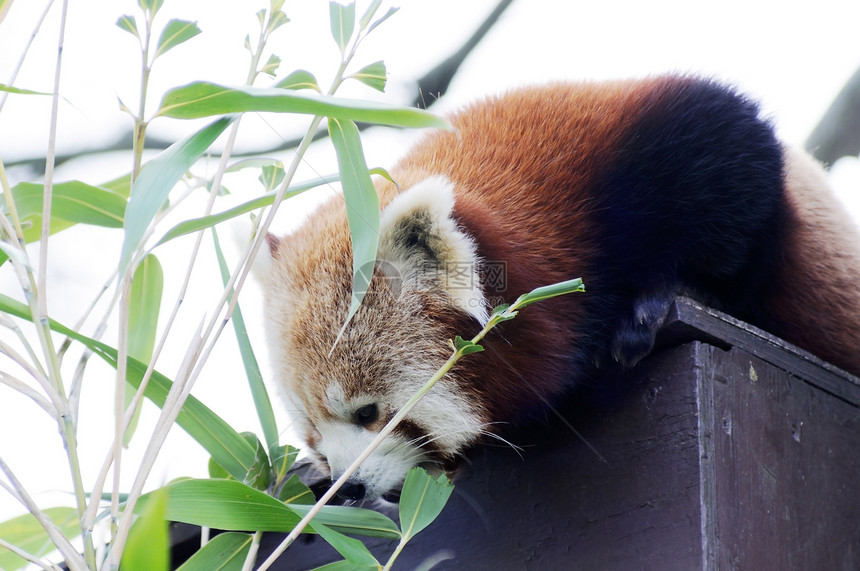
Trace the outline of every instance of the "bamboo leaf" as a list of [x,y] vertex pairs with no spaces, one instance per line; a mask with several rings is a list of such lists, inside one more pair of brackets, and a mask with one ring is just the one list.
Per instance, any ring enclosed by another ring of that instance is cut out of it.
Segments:
[[169,545],[168,522],[166,518],[168,497],[167,492],[163,489],[154,491],[151,496],[151,500],[132,527],[122,556],[121,567],[124,571],[167,571],[169,567]]
[[[32,95],[51,95],[51,93],[34,91],[25,89],[17,88],[0,83],[0,91],[9,93],[13,94]],[[0,9],[2,9],[1,5]]]
[[279,500],[287,504],[313,505],[316,499],[313,493],[299,478],[296,474],[292,474],[279,491],[277,496]]
[[357,72],[348,76],[359,81],[378,91],[383,92],[385,88],[387,80],[387,75],[385,65],[383,61],[377,61],[366,66]]
[[[160,245],[178,237],[213,226],[224,221],[272,204],[277,193],[273,191],[220,213],[185,221],[174,226],[160,239],[156,245]],[[286,199],[318,186],[338,181],[339,177],[335,175],[330,176],[303,183],[290,187],[284,197]]]
[[282,182],[285,175],[285,171],[282,164],[278,163],[279,164],[266,165],[261,168],[261,173],[258,178],[266,191],[274,191]]
[[299,450],[289,445],[279,445],[269,450],[276,485],[280,484],[287,476],[290,469],[293,465],[298,456]]
[[[152,254],[148,254],[135,271],[132,280],[129,299],[128,354],[143,363],[149,363],[154,349],[163,288],[163,273],[159,260]],[[138,407],[123,437],[123,445],[127,447],[136,429],[141,409]],[[129,406],[134,396],[134,391],[125,391],[125,407]]]
[[217,535],[180,566],[176,571],[241,571],[252,543],[252,536],[246,533],[226,532]]
[[154,16],[162,6],[164,0],[138,0],[138,4],[141,9],[149,13]]
[[474,353],[483,351],[484,347],[478,344],[473,343],[471,340],[466,340],[458,335],[455,338],[452,344],[455,351],[460,351],[464,357],[465,356]]
[[255,449],[255,462],[248,471],[242,482],[247,485],[259,490],[266,490],[269,486],[271,482],[272,469],[265,448],[255,434],[248,432],[241,433],[251,447]]
[[348,537],[325,526],[317,522],[314,525],[315,531],[330,545],[334,548],[348,561],[355,567],[379,568],[380,564],[372,554],[362,542],[356,539]]
[[155,342],[158,319],[160,310],[163,286],[163,273],[161,265],[155,255],[149,253],[135,271],[132,280],[130,293],[128,354],[143,363],[148,363],[152,356]]
[[272,54],[267,61],[267,63],[262,67],[260,71],[274,78],[281,63],[281,58],[273,54]]
[[132,15],[122,15],[116,22],[116,26],[123,30],[128,32],[136,37],[140,39],[139,31],[138,30],[135,17]]
[[[275,498],[235,480],[213,479],[185,479],[172,482],[163,488],[169,491],[166,517],[170,520],[211,527],[229,531],[258,531],[289,532],[300,520],[302,512],[307,513],[311,506],[286,505]],[[313,520],[343,533],[355,533],[380,537],[399,538],[396,526],[391,520],[372,510],[341,506],[326,506]],[[151,500],[151,493],[141,496],[134,510],[140,514]]]
[[269,22],[267,26],[266,33],[270,35],[272,33],[277,29],[286,24],[289,23],[290,20],[283,11],[278,8],[271,8],[271,15]]
[[329,4],[330,8],[330,23],[332,36],[339,48],[342,54],[344,54],[354,31],[355,25],[355,6],[352,2],[346,5],[341,4],[335,0],[331,0]]
[[349,561],[344,560],[333,562],[313,569],[310,571],[354,571],[373,570],[378,571],[379,567],[378,566],[372,567],[357,567]]
[[12,4],[13,0],[0,0],[0,22],[1,24],[9,10]]
[[[0,523],[0,538],[10,544],[15,546],[32,555],[40,557],[48,554],[56,549],[48,535],[35,517],[30,514],[25,514]],[[68,507],[56,507],[43,510],[49,519],[55,523],[66,538],[73,539],[80,534],[80,525],[76,509]],[[0,549],[0,570],[13,571],[24,567],[29,563],[24,559],[7,550]]]
[[[395,523],[391,519],[376,511],[367,509],[344,506],[325,506],[321,512],[314,518],[312,522],[320,522],[342,533],[397,539],[401,537],[400,531]],[[289,504],[288,508],[303,517],[312,509],[313,505]]]
[[[79,223],[114,228],[122,228],[127,202],[120,196],[109,190],[94,186],[78,181],[70,181],[53,185],[51,214],[52,218],[52,225],[57,224],[58,230]],[[40,237],[44,187],[40,184],[30,183],[18,183],[12,190],[12,195],[22,223],[25,227],[24,236],[27,242],[36,241]]]
[[[256,460],[256,452],[239,433],[234,430],[222,419],[193,396],[189,396],[175,421],[210,454],[232,476],[240,480],[244,479]],[[83,335],[53,320],[49,320],[49,327],[54,331],[80,342],[113,367],[117,365],[117,351],[112,347]],[[145,391],[145,396],[158,406],[162,407],[172,384],[168,378],[158,372],[154,371]],[[32,316],[28,306],[0,293],[0,311],[32,322]],[[127,381],[137,389],[146,370],[146,365],[133,358],[128,358]]]
[[390,7],[384,15],[372,23],[368,29],[366,35],[371,33],[374,29],[396,13],[399,9],[399,7]]
[[383,0],[373,0],[367,8],[360,19],[359,24],[359,28],[362,32],[365,30],[381,4]]
[[216,139],[233,121],[235,117],[222,117],[190,136],[172,145],[146,164],[142,169],[134,184],[126,210],[125,225],[125,233],[120,262],[120,271],[124,273],[127,269],[133,254],[141,244],[147,229],[157,213],[166,200],[169,193],[182,176]]
[[[122,226],[126,204],[125,199],[110,190],[100,187],[95,187],[79,181],[70,181],[53,185],[51,220],[49,227],[50,234],[54,234],[79,223],[116,228]],[[38,241],[41,237],[43,197],[43,185],[32,183],[18,183],[11,191],[22,225],[24,239],[27,243]],[[0,266],[8,257],[4,254],[0,254]]]
[[366,164],[358,130],[353,122],[329,118],[328,125],[331,138],[336,151],[351,237],[353,262],[353,282],[351,303],[341,333],[345,330],[350,321],[359,308],[371,281],[377,250],[379,234],[379,201]]
[[284,89],[298,90],[305,89],[310,89],[317,92],[322,92],[315,77],[311,72],[299,69],[292,72],[288,76],[276,83],[274,87]]
[[167,24],[160,35],[157,46],[155,57],[159,57],[171,49],[185,42],[202,32],[195,22],[186,21],[178,19],[172,19]]
[[131,190],[131,176],[127,173],[109,181],[99,184],[98,187],[110,191],[127,200],[129,198]]
[[577,292],[585,292],[585,287],[581,278],[577,278],[550,285],[536,288],[530,292],[522,295],[512,304],[511,308],[517,310],[533,303],[561,295]]
[[183,119],[189,119],[243,112],[284,112],[326,116],[377,124],[405,127],[430,127],[447,128],[449,124],[445,120],[424,110],[408,107],[396,107],[370,101],[356,100],[277,88],[241,87],[227,87],[209,82],[195,82],[166,92],[157,115]]
[[453,488],[445,474],[441,474],[438,478],[431,477],[424,469],[416,467],[411,469],[408,473],[401,492],[399,510],[402,532],[405,537],[411,537],[421,531],[437,517],[446,503],[452,492]]
[[[279,443],[279,433],[270,399],[263,380],[261,371],[253,350],[238,302],[234,309],[231,320],[234,328],[246,376],[254,402],[258,419],[261,425],[266,442],[268,450],[273,450],[277,448]],[[228,283],[230,276],[230,272],[222,252],[216,231],[212,228],[214,244],[219,267],[224,284]],[[260,489],[266,489],[270,482],[271,469],[266,461],[265,479],[257,478],[254,485]],[[267,459],[265,452],[258,439],[258,465],[260,461],[260,450],[263,449],[262,458]],[[235,295],[232,290],[230,296]]]

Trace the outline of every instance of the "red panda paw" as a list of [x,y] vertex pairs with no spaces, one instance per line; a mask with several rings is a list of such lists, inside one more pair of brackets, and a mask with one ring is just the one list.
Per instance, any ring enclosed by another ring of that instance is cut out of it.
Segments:
[[633,303],[630,313],[622,317],[613,333],[610,347],[612,359],[626,369],[632,368],[651,352],[654,346],[656,334],[665,321],[671,304],[675,296],[674,292],[665,291],[661,293],[650,292],[640,295]]

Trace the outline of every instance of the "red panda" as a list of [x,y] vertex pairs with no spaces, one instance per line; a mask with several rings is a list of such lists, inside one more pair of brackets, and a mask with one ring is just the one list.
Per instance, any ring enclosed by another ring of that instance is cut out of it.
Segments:
[[665,76],[634,81],[562,83],[520,89],[475,103],[450,117],[454,129],[429,133],[389,172],[397,185],[381,180],[377,185],[382,210],[377,266],[364,303],[335,345],[350,304],[352,271],[350,239],[342,200],[336,198],[321,206],[298,231],[281,239],[269,236],[270,258],[264,278],[268,332],[277,381],[314,457],[337,478],[390,418],[449,356],[448,339],[475,334],[493,306],[540,286],[582,276],[588,292],[554,299],[527,308],[514,322],[501,324],[484,340],[485,351],[457,366],[438,384],[341,490],[345,497],[356,500],[380,497],[398,488],[410,466],[421,465],[445,469],[455,464],[466,448],[496,435],[500,426],[525,419],[563,397],[579,381],[597,376],[604,367],[632,367],[652,350],[655,334],[676,294],[689,295],[776,334],[855,374],[860,374],[860,238],[828,189],[823,172],[811,158],[783,146],[755,103],[719,82],[686,76]]

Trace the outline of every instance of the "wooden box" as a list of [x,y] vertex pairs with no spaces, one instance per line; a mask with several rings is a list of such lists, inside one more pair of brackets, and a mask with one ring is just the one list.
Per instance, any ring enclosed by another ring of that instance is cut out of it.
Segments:
[[[860,570],[860,381],[759,330],[681,297],[676,302],[658,341],[662,348],[633,370],[600,381],[600,387],[583,388],[572,406],[515,440],[522,452],[502,446],[477,449],[456,481],[455,493],[440,517],[406,547],[395,568],[412,569],[429,560],[446,559],[433,569],[745,569]],[[276,569],[308,569],[340,558],[322,539],[301,540],[281,557]],[[393,542],[368,540],[382,562],[394,548]],[[265,537],[263,551],[278,544],[279,536]]]

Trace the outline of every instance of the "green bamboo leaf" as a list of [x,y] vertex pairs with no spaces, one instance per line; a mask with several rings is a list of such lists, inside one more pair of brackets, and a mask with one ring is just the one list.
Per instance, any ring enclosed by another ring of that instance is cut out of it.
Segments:
[[261,72],[266,74],[274,78],[281,63],[281,58],[273,54],[269,58],[267,62],[260,70]]
[[5,84],[0,83],[0,91],[9,93],[13,94],[32,95],[52,95],[46,92],[41,92],[18,88],[13,87]]
[[445,128],[449,126],[445,120],[424,110],[408,107],[395,107],[372,101],[356,100],[283,89],[274,87],[264,88],[246,86],[238,87],[227,87],[209,82],[196,82],[171,90],[164,95],[157,115],[183,119],[189,119],[243,112],[282,112],[318,115],[384,125],[406,127],[432,127]]
[[[0,523],[0,538],[10,544],[15,546],[32,555],[40,557],[48,554],[56,549],[52,541],[36,518],[30,514],[25,514]],[[65,537],[73,539],[80,534],[80,525],[76,509],[68,507],[56,507],[43,510],[47,517],[58,526]],[[10,551],[0,548],[0,570],[13,571],[27,566],[28,562]]]
[[474,343],[470,340],[466,340],[458,335],[455,338],[452,344],[455,351],[460,351],[464,357],[465,356],[474,353],[480,352],[484,350],[483,346]]
[[[135,271],[132,280],[129,299],[128,336],[128,355],[144,363],[149,363],[154,349],[163,288],[163,273],[159,260],[152,254],[148,254]],[[128,446],[136,429],[140,413],[142,409],[138,407],[123,437],[123,446]],[[134,391],[125,391],[125,407],[129,406],[134,397]]]
[[444,473],[437,478],[431,477],[424,469],[416,467],[411,469],[408,473],[401,492],[399,510],[402,532],[405,537],[410,538],[422,530],[436,518],[444,507],[453,491],[453,487]]
[[[265,460],[265,474],[260,473],[245,480],[260,489],[267,489],[271,480],[271,471],[265,450],[272,450],[278,447],[279,441],[279,433],[270,399],[263,380],[260,368],[249,339],[240,308],[237,302],[231,318],[249,386],[254,402],[258,419],[261,425],[267,444],[267,448],[263,447],[257,438],[256,444],[257,454],[257,462],[254,466],[261,466],[262,460]],[[230,271],[224,258],[216,231],[212,228],[213,239],[220,271],[224,284],[228,283],[230,276]],[[235,294],[231,290],[231,296]]]
[[171,49],[185,42],[202,32],[195,22],[186,21],[178,19],[172,19],[167,24],[163,30],[159,38],[156,51],[155,58],[159,57]]
[[123,15],[117,20],[116,25],[121,29],[128,32],[136,37],[140,39],[139,31],[138,30],[135,17],[132,15]]
[[277,29],[286,24],[289,23],[290,20],[282,10],[273,8],[271,11],[271,16],[269,22],[267,26],[266,32],[269,36]]
[[310,488],[302,482],[296,474],[292,474],[277,493],[277,498],[286,504],[312,505],[316,502],[316,498]]
[[[51,218],[49,233],[54,234],[79,223],[116,228],[122,226],[126,202],[122,197],[107,189],[100,187],[95,187],[79,181],[70,181],[53,185]],[[41,238],[43,198],[43,185],[32,183],[18,183],[11,191],[21,221],[24,238],[27,243],[37,241]],[[0,253],[0,265],[6,261],[8,255]]]
[[329,4],[330,6],[330,23],[332,36],[339,48],[342,54],[344,54],[354,31],[355,25],[355,4],[352,2],[346,5],[340,4],[335,0],[331,0]]
[[153,492],[146,507],[132,526],[122,557],[121,564],[122,571],[168,571],[170,558],[169,545],[168,522],[166,518],[168,495],[165,490],[161,489]]
[[147,229],[155,216],[166,200],[169,193],[182,176],[216,139],[233,121],[235,117],[222,117],[190,136],[170,146],[144,166],[136,180],[126,209],[125,232],[120,262],[120,271],[124,273],[127,269],[133,254],[141,244]]
[[228,479],[233,477],[222,467],[217,463],[213,457],[210,457],[208,463],[208,473],[210,478]]
[[219,534],[208,542],[176,570],[178,571],[241,571],[253,540],[252,535],[244,533],[228,532]]
[[[58,230],[79,223],[114,228],[122,228],[126,206],[126,201],[112,191],[77,181],[53,184],[51,209],[52,225],[57,224]],[[27,242],[35,241],[40,238],[44,190],[43,185],[32,183],[18,183],[11,191],[20,218],[25,229],[24,236]]]
[[[287,505],[260,491],[234,480],[214,479],[185,479],[172,482],[163,488],[170,492],[166,516],[168,520],[212,527],[229,531],[259,531],[290,532],[311,506]],[[384,516],[370,510],[341,506],[326,506],[314,520],[343,533],[355,533],[380,537],[399,538],[394,522]],[[141,496],[135,508],[136,513],[141,513],[151,501],[151,493]]]
[[[312,522],[319,522],[342,533],[394,539],[401,539],[401,534],[399,528],[391,519],[376,511],[367,509],[344,506],[325,506]],[[313,505],[289,504],[289,508],[303,518],[312,509]]]
[[305,89],[310,89],[317,92],[322,92],[315,77],[311,72],[299,69],[292,72],[288,76],[276,83],[274,87],[284,89],[298,90]]
[[536,288],[530,292],[522,295],[517,299],[511,307],[514,309],[519,309],[536,302],[565,294],[577,292],[585,292],[585,287],[581,278],[577,278],[550,285]]
[[132,279],[129,300],[129,329],[128,354],[143,363],[148,363],[152,356],[154,348],[163,288],[163,270],[155,255],[149,253],[135,271]]
[[378,9],[382,2],[382,0],[374,0],[367,8],[360,19],[359,24],[359,28],[362,32],[365,30]]
[[293,465],[298,456],[299,450],[289,445],[280,445],[269,449],[273,471],[275,479],[276,485],[280,484],[287,476],[290,469]]
[[277,164],[262,166],[260,175],[258,178],[266,191],[273,191],[279,187],[285,176],[285,171],[282,164]]
[[359,81],[378,91],[383,92],[385,88],[387,79],[387,72],[383,61],[377,61],[366,66],[357,72],[348,76]]
[[[256,460],[256,452],[239,433],[234,430],[222,419],[193,396],[189,396],[179,413],[176,422],[210,454],[232,476],[240,480],[246,476]],[[48,324],[52,330],[80,342],[113,367],[117,365],[117,353],[116,349],[79,333],[51,319]],[[144,395],[159,407],[163,406],[172,383],[168,378],[154,370]],[[0,311],[28,321],[33,319],[28,306],[0,293]],[[128,359],[127,381],[137,389],[148,366],[133,358]]]
[[116,178],[98,185],[98,187],[110,191],[127,200],[129,198],[131,190],[131,175],[127,173]]
[[[277,193],[273,191],[220,213],[185,221],[174,226],[160,239],[156,245],[160,245],[178,237],[197,231],[211,227],[219,223],[272,204]],[[338,181],[339,177],[334,175],[321,178],[289,187],[283,198],[286,199],[318,186]]]
[[271,482],[272,470],[265,448],[256,435],[249,432],[243,432],[242,434],[245,439],[256,451],[255,462],[247,473],[243,482],[247,485],[259,490],[266,490],[269,486]]
[[371,33],[374,29],[384,22],[396,13],[399,9],[399,7],[390,7],[384,15],[372,23],[367,30],[366,35]]
[[333,562],[313,569],[310,571],[358,571],[371,570],[378,571],[379,567],[378,566],[370,567],[356,567],[352,562],[345,560]]
[[1,24],[9,10],[12,4],[13,0],[0,0],[0,22]]
[[353,122],[329,118],[328,124],[330,136],[336,151],[352,245],[353,269],[353,282],[351,303],[340,335],[345,329],[357,311],[368,289],[372,276],[377,250],[379,234],[379,201],[366,164],[357,126]]
[[154,16],[162,6],[164,0],[138,0],[138,4],[141,9],[149,13]]
[[314,526],[315,531],[328,543],[356,568],[366,567],[374,569],[380,569],[380,564],[363,543],[356,539],[348,537],[325,526],[315,521]]

